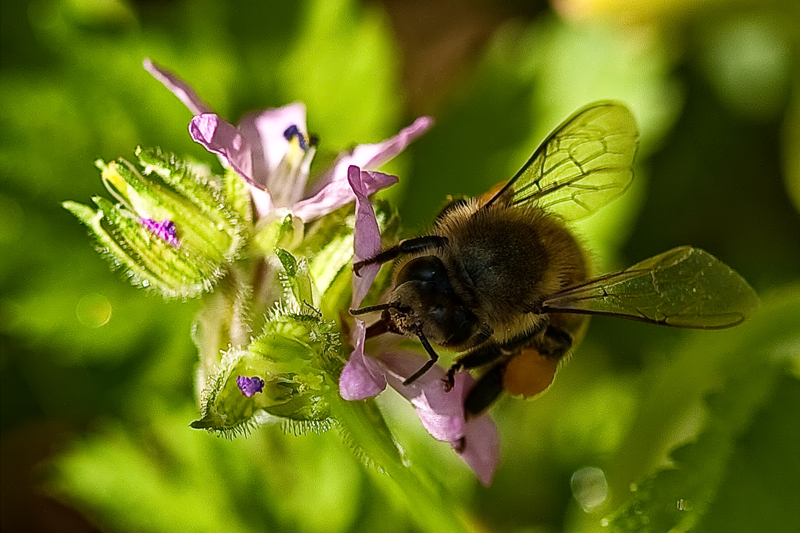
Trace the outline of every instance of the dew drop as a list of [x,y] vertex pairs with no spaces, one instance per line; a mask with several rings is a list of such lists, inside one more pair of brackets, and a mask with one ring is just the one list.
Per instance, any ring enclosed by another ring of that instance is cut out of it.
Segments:
[[573,495],[585,512],[590,512],[605,502],[608,495],[608,485],[604,473],[601,469],[594,467],[588,467],[578,470],[573,474],[570,482]]
[[76,306],[76,315],[79,321],[84,325],[90,328],[98,328],[108,323],[112,315],[112,306],[109,300],[101,294],[95,293],[91,293],[82,297],[78,302]]

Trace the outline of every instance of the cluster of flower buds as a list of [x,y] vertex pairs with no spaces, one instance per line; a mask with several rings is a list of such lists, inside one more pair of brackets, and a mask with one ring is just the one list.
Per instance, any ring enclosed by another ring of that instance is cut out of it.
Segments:
[[193,167],[172,155],[165,155],[158,151],[137,149],[138,167],[123,159],[109,163],[97,162],[105,186],[118,202],[114,203],[103,197],[93,197],[97,209],[73,202],[65,202],[64,206],[90,228],[99,248],[115,265],[123,269],[136,285],[157,291],[168,297],[191,298],[211,290],[227,269],[238,257],[244,242],[244,213],[240,212],[242,189],[226,190],[198,166]]
[[[135,284],[171,298],[204,298],[192,335],[200,353],[197,379],[202,415],[191,427],[236,434],[275,418],[315,430],[358,421],[340,419],[335,406],[344,402],[362,402],[391,385],[414,405],[426,429],[437,439],[449,442],[487,485],[499,459],[499,438],[494,424],[486,415],[466,420],[462,401],[473,380],[467,373],[457,373],[453,389],[446,393],[439,366],[409,386],[401,384],[420,364],[421,353],[388,349],[373,357],[365,351],[365,324],[347,317],[346,310],[367,298],[378,299],[389,282],[389,271],[376,265],[363,269],[359,278],[352,275],[352,262],[378,253],[382,240],[394,240],[399,230],[397,218],[385,203],[378,203],[377,213],[367,197],[397,181],[396,177],[375,171],[433,125],[431,119],[424,116],[385,142],[361,145],[342,155],[308,187],[309,174],[317,143],[306,131],[305,107],[298,103],[245,116],[236,127],[215,114],[186,83],[146,59],[143,66],[169,89],[195,114],[189,125],[190,137],[218,156],[226,172],[217,176],[209,167],[155,151],[138,149],[136,166],[124,160],[98,164],[104,184],[117,202],[94,197],[95,208],[68,201],[63,205],[90,229],[100,251]],[[350,344],[341,342],[349,334]]]

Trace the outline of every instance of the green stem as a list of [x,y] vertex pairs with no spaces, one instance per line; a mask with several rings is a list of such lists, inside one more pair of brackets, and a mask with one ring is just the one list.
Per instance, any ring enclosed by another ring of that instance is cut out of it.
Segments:
[[465,515],[455,503],[446,497],[441,487],[432,482],[430,478],[418,469],[412,469],[405,465],[401,453],[373,400],[349,402],[337,396],[331,406],[334,416],[340,422],[340,430],[348,444],[356,447],[355,452],[362,455],[394,485],[393,496],[400,494],[406,499],[411,516],[420,530],[441,533],[460,533],[474,531],[465,521]]

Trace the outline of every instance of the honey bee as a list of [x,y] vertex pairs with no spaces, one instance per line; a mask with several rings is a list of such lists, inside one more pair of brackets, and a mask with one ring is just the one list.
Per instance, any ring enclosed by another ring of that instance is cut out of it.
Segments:
[[356,276],[362,267],[402,258],[395,267],[393,287],[386,302],[350,311],[355,315],[381,311],[381,319],[368,327],[367,336],[388,332],[417,337],[431,359],[404,382],[409,385],[430,369],[439,358],[433,344],[461,352],[447,374],[445,387],[452,387],[455,372],[461,369],[485,369],[464,400],[467,414],[481,413],[504,391],[530,397],[549,387],[559,363],[583,335],[590,315],[606,315],[671,326],[704,329],[726,328],[739,324],[757,306],[757,296],[741,276],[706,252],[689,246],[679,247],[638,263],[622,271],[591,278],[586,253],[564,223],[591,214],[622,194],[633,180],[632,165],[638,145],[638,130],[631,112],[619,103],[600,101],[580,109],[550,133],[510,181],[478,198],[452,201],[438,216],[429,235],[405,240],[353,266]]

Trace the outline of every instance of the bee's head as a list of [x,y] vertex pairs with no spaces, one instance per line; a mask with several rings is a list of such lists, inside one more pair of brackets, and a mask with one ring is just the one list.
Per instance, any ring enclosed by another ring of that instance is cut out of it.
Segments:
[[480,320],[465,304],[453,289],[445,265],[438,256],[429,255],[414,258],[403,264],[395,277],[395,287],[391,294],[390,305],[387,310],[390,319],[400,332],[410,334],[422,334],[431,342],[439,345],[457,347],[468,343],[480,329]]

